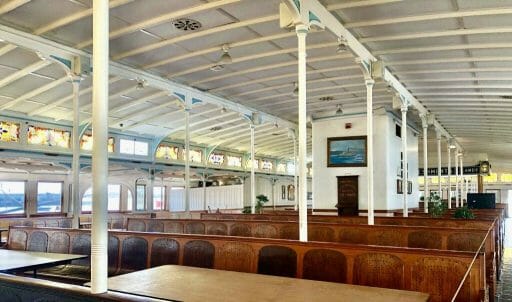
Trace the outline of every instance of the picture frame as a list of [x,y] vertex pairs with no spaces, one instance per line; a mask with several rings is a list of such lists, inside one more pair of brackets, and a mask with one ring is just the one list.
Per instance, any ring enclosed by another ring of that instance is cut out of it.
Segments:
[[294,185],[288,185],[287,189],[288,193],[288,198],[286,198],[290,201],[296,200],[295,199],[295,190]]
[[352,136],[350,137],[335,137],[327,138],[327,167],[367,167],[367,136]]
[[281,187],[281,199],[284,200],[286,199],[286,187],[287,186],[283,185]]
[[403,181],[401,179],[397,179],[397,194],[403,194]]
[[409,191],[406,193],[411,194],[412,194],[412,186],[413,188],[412,183],[412,181],[408,181],[407,191]]

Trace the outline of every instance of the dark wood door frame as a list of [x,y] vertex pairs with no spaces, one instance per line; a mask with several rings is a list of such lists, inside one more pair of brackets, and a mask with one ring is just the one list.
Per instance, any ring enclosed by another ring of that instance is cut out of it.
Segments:
[[358,216],[359,212],[359,203],[358,184],[359,176],[337,176],[337,200],[338,216]]

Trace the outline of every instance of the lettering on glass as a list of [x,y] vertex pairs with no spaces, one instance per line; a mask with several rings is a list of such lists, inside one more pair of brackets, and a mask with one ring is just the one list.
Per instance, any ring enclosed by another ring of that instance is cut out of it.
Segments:
[[209,157],[209,163],[215,165],[219,166],[223,164],[224,162],[224,155],[222,154],[218,154],[212,153]]
[[262,160],[261,169],[264,170],[268,171],[272,170],[273,166],[273,163],[269,160]]

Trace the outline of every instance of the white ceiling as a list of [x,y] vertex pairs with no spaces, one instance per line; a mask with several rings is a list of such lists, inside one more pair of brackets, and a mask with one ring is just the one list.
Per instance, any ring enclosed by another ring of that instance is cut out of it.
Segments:
[[[487,153],[490,160],[507,161],[512,147],[512,133],[509,120],[512,116],[512,0],[375,0],[357,1],[323,0],[322,2],[376,57],[380,58],[409,91],[428,109],[468,153]],[[297,78],[296,35],[279,27],[278,10],[279,0],[219,0],[215,1],[111,0],[111,30],[110,56],[114,60],[199,89],[293,122],[297,121],[297,101],[292,92]],[[0,108],[31,116],[66,121],[72,118],[71,86],[63,70],[57,65],[42,61],[34,52],[5,44],[0,46],[0,102]],[[338,104],[342,104],[345,112],[361,112],[365,110],[366,95],[362,74],[350,53],[336,54],[337,39],[329,33],[320,31],[308,34],[308,114],[314,115],[335,112]],[[0,23],[79,49],[90,51],[92,34],[91,0],[13,0],[0,6]],[[134,79],[111,78],[110,123],[112,128],[152,135],[169,135],[173,139],[183,139],[183,114],[174,97],[151,87],[137,91]],[[195,143],[223,146],[247,152],[249,145],[249,128],[246,121],[236,112],[222,112],[220,108],[207,103],[193,108],[191,121],[192,139]],[[258,127],[256,133],[257,153],[281,157],[292,156],[293,145],[286,128],[265,124]],[[81,85],[81,119],[87,121],[91,116],[91,78],[85,78]],[[384,83],[377,83],[374,89],[374,107],[390,106],[392,98]],[[233,62],[217,73],[209,68],[218,62],[224,43],[229,44]],[[180,31],[170,22],[178,18],[188,18],[201,22],[202,28],[196,31]],[[217,132],[210,129],[215,126],[222,127]],[[319,100],[330,95],[334,100]]]

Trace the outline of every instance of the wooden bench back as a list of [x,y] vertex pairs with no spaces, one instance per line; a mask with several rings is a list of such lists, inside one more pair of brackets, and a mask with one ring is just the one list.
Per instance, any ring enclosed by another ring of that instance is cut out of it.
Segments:
[[51,227],[68,228],[72,227],[72,217],[64,217],[53,216],[49,217],[45,217],[23,218],[0,218],[0,227],[19,226],[42,227]]
[[[150,218],[151,213],[142,213],[138,214],[130,213],[108,213],[108,227],[111,229],[127,229],[127,218],[131,217],[136,218]],[[92,214],[83,214],[78,218],[81,224],[81,228],[90,228],[90,224],[92,221]]]
[[[123,272],[167,264],[174,264],[308,279],[409,290],[430,293],[433,302],[450,301],[459,283],[468,269],[470,276],[465,282],[458,301],[480,301],[485,287],[485,260],[483,254],[477,254],[477,261],[470,267],[475,253],[465,252],[358,245],[318,242],[305,243],[287,240],[238,237],[151,233],[109,231],[109,269]],[[15,227],[10,229],[8,248],[25,249],[34,233],[44,233],[49,241],[59,237],[58,244],[47,244],[51,246],[68,247],[69,253],[82,253],[90,251],[90,232],[86,230],[41,229],[24,227]]]

